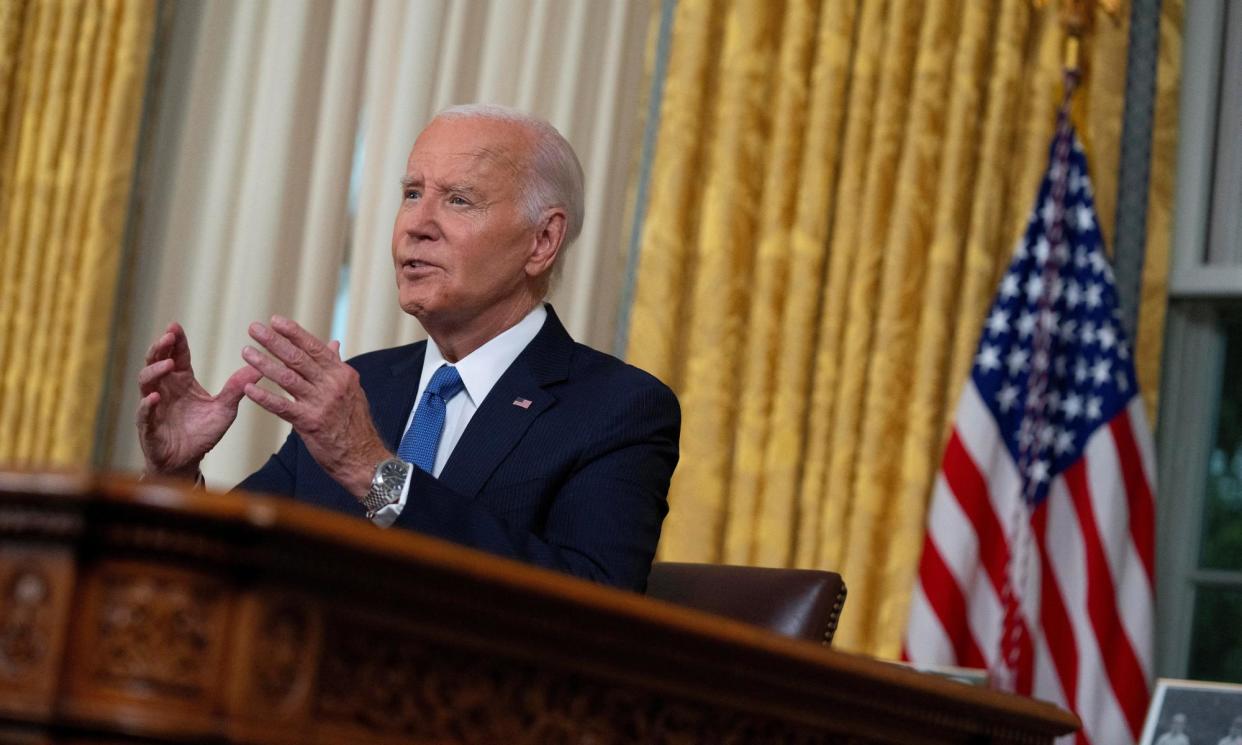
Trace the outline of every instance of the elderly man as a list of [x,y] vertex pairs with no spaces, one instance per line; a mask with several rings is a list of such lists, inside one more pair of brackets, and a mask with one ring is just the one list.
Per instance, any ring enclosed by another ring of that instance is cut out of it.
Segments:
[[[244,364],[213,397],[194,379],[186,333],[175,323],[151,346],[138,380],[143,398],[136,417],[148,473],[199,479],[200,461],[230,427],[243,396],[293,425],[281,449],[237,488],[290,495],[302,501],[438,537],[609,584],[637,589],[643,588],[667,508],[666,493],[678,457],[679,411],[673,392],[648,374],[573,341],[544,299],[558,258],[580,231],[583,219],[582,170],[568,142],[548,123],[501,107],[474,105],[444,110],[421,132],[408,159],[391,245],[399,306],[419,319],[432,340],[370,353],[342,362],[335,342],[326,345],[291,320],[277,316],[248,330],[257,346],[243,349]],[[256,385],[266,377],[288,395],[278,395]]]

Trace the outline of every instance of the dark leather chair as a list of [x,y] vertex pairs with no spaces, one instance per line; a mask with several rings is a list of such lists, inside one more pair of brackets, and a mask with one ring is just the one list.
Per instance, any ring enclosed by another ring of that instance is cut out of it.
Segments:
[[828,645],[836,629],[846,594],[846,586],[840,574],[828,571],[685,563],[655,562],[648,579],[647,595],[668,602],[755,625],[789,637],[808,640]]

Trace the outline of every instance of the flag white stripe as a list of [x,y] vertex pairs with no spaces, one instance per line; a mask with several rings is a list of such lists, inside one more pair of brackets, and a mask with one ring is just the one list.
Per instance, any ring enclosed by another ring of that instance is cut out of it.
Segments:
[[1152,591],[1129,529],[1130,518],[1126,490],[1115,440],[1111,428],[1102,426],[1089,440],[1085,451],[1088,486],[1097,523],[1097,531],[1107,556],[1115,597],[1110,599],[1118,609],[1118,616],[1145,675],[1152,674],[1152,633],[1151,624],[1153,604]]
[[956,661],[953,645],[940,620],[931,606],[920,582],[916,583],[911,603],[910,624],[907,631],[906,650],[910,659],[919,663],[939,665],[955,665]]
[[1129,742],[1128,728],[1106,674],[1095,631],[1088,613],[1086,557],[1082,534],[1065,480],[1060,476],[1053,480],[1047,500],[1048,519],[1047,532],[1052,549],[1048,560],[1061,591],[1077,645],[1076,653],[1078,670],[1076,710],[1092,743],[1103,744]]
[[978,562],[978,538],[967,516],[962,510],[958,498],[953,495],[944,477],[941,473],[936,479],[932,508],[929,515],[928,529],[933,537],[943,559],[960,588],[966,588],[968,577],[973,573]]

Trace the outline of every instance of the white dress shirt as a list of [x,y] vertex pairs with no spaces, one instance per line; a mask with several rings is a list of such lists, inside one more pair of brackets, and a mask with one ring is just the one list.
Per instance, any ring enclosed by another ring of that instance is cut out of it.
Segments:
[[[539,304],[516,324],[490,340],[451,366],[455,366],[464,384],[464,389],[446,403],[445,421],[436,454],[432,475],[438,477],[477,409],[503,374],[536,336],[546,320],[547,312],[543,304]],[[428,339],[414,407],[409,415],[403,434],[412,426],[415,411],[434,373],[441,365],[448,364],[434,341]],[[395,522],[405,505],[409,494],[411,478],[407,478],[399,500],[377,511],[371,520],[379,527],[389,527]]]

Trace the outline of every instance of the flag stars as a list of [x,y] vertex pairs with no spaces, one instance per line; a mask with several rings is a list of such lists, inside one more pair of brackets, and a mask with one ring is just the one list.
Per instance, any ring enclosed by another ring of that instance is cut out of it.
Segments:
[[1006,363],[1010,376],[1016,376],[1027,368],[1029,356],[1027,350],[1016,347],[1006,356]]
[[1093,382],[1097,387],[1103,385],[1109,381],[1111,370],[1111,362],[1106,358],[1100,358],[1093,366],[1091,370],[1091,375]]
[[1016,297],[1020,294],[1020,286],[1018,276],[1013,273],[1005,274],[1000,292],[1003,297],[1009,299]]
[[1102,416],[1102,398],[1097,396],[1092,396],[1087,400],[1086,415],[1089,420],[1099,420]]
[[1085,232],[1091,230],[1095,226],[1093,211],[1086,203],[1080,203],[1075,210],[1075,221],[1077,228],[1080,232]]
[[1038,373],[1043,373],[1048,369],[1049,359],[1047,352],[1041,349],[1035,352],[1032,358],[1032,365],[1034,370]]
[[976,358],[976,363],[980,370],[985,373],[1001,368],[999,347],[985,344],[981,349]]
[[1054,449],[1058,456],[1063,456],[1073,451],[1075,447],[1075,440],[1073,432],[1066,429],[1061,429],[1057,434]]
[[1070,174],[1069,187],[1071,194],[1077,195],[1081,191],[1083,184],[1083,175],[1081,169],[1075,167],[1071,169]]
[[1036,459],[1030,466],[1028,470],[1028,478],[1035,483],[1041,484],[1049,480],[1050,472],[1049,474],[1050,467],[1048,461],[1043,459]]
[[1088,367],[1086,361],[1082,359],[1079,359],[1075,367],[1074,376],[1076,382],[1083,383],[1087,380],[1089,373]]
[[1127,393],[1130,387],[1128,377],[1121,371],[1117,371],[1115,374],[1115,383],[1118,390],[1122,393]]
[[1073,340],[1076,336],[1078,331],[1077,322],[1072,319],[1068,319],[1059,325],[1059,335],[1062,340],[1068,342]]
[[1049,241],[1045,236],[1041,235],[1035,244],[1033,253],[1036,260],[1039,265],[1046,264],[1051,254],[1051,247]]
[[1009,328],[1009,321],[1008,314],[1002,309],[998,307],[993,310],[988,319],[986,325],[989,333],[995,336],[1008,332]]
[[1033,275],[1028,278],[1026,286],[1026,292],[1028,301],[1033,303],[1038,301],[1044,290],[1044,284],[1042,278],[1038,275]]
[[1066,303],[1070,309],[1076,308],[1082,302],[1082,294],[1080,286],[1077,281],[1070,280],[1065,293]]
[[1032,334],[1036,325],[1036,318],[1032,313],[1025,311],[1018,317],[1017,328],[1020,336],[1024,339]]
[[1065,398],[1061,408],[1062,412],[1065,416],[1066,420],[1072,421],[1082,414],[1083,404],[1081,397],[1077,393],[1072,393]]
[[1092,284],[1087,287],[1085,300],[1088,307],[1093,309],[1099,307],[1102,303],[1102,293],[1103,287],[1099,284]]
[[1011,384],[1005,384],[997,394],[997,403],[1002,412],[1008,412],[1016,404],[1019,393],[1017,387]]
[[1080,337],[1081,343],[1085,346],[1090,346],[1096,342],[1096,332],[1095,327],[1090,321],[1083,323],[1080,332]]
[[1063,266],[1069,263],[1071,254],[1070,251],[1069,244],[1065,242],[1060,242],[1054,250],[1054,256],[1059,266]]
[[1107,350],[1111,349],[1116,344],[1117,338],[1116,333],[1112,326],[1105,323],[1101,325],[1096,335],[1097,341],[1102,349]]
[[1099,274],[1105,273],[1108,268],[1108,263],[1100,250],[1089,252],[1087,259],[1093,272]]
[[1056,428],[1049,424],[1046,424],[1039,430],[1038,441],[1041,448],[1047,448],[1053,445],[1056,437]]
[[1056,214],[1056,207],[1054,202],[1051,197],[1046,198],[1040,211],[1040,215],[1046,230],[1051,230]]

